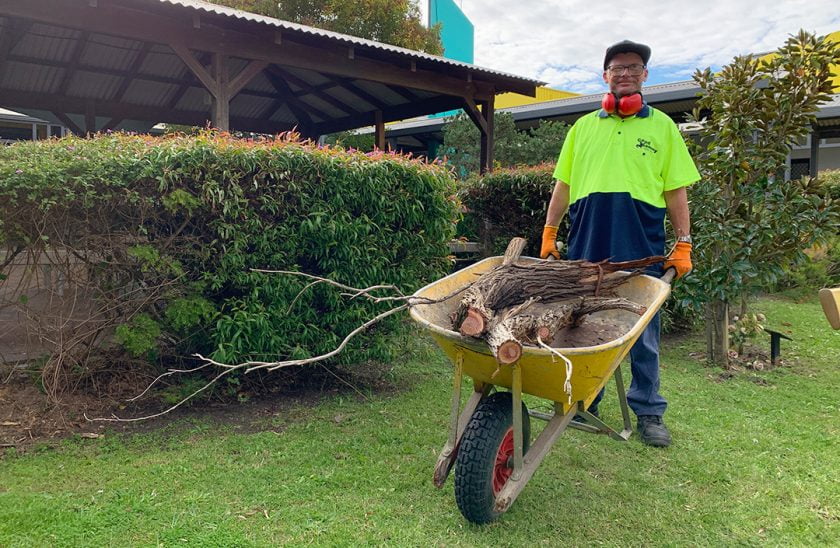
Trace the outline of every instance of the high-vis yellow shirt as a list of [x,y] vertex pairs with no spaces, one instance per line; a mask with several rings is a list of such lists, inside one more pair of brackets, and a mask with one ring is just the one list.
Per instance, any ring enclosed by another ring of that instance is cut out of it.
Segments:
[[675,123],[663,112],[646,105],[637,115],[625,118],[609,115],[603,110],[593,112],[579,119],[570,130],[564,142],[553,176],[571,187],[569,212],[571,225],[568,258],[576,259],[623,261],[664,254],[665,237],[664,219],[666,211],[664,193],[696,182],[700,176]]

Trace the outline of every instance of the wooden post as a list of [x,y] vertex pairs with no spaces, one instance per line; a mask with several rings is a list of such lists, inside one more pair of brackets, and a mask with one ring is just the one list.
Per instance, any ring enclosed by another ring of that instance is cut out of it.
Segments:
[[96,131],[95,110],[95,106],[93,101],[87,101],[85,105],[84,122],[85,120],[85,134],[89,137],[93,135]]
[[228,77],[227,56],[219,53],[214,53],[212,57],[212,75],[213,79],[216,83],[216,89],[217,93],[212,95],[212,101],[211,122],[214,128],[224,131],[229,131],[230,127],[230,100],[228,82]]
[[381,110],[376,110],[374,113],[375,137],[375,147],[380,150],[385,150],[385,127],[383,119],[383,114]]
[[481,174],[493,171],[494,153],[494,96],[491,95],[490,99],[481,103],[482,107],[481,115],[485,122],[485,126],[486,130],[481,132],[480,169]]

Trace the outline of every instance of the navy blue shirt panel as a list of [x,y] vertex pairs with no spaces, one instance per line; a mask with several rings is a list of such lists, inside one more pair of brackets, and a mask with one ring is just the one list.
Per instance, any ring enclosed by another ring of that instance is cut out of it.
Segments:
[[[664,254],[665,238],[665,227],[664,222],[666,210],[634,199],[629,193],[593,193],[575,202],[569,209],[571,228],[567,257],[572,260],[583,259],[593,261],[608,260],[615,262],[639,259]],[[651,272],[659,271],[659,268],[652,268]]]

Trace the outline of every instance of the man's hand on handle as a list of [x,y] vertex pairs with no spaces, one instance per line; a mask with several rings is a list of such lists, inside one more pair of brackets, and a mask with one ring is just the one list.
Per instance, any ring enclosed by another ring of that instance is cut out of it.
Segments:
[[557,238],[558,226],[545,225],[543,230],[541,250],[540,253],[540,258],[546,259],[551,255],[556,259],[560,259],[560,254],[556,243]]
[[692,270],[691,254],[692,248],[692,244],[685,242],[678,242],[663,264],[663,270],[666,271],[670,268],[674,268],[676,272],[676,278],[680,278]]

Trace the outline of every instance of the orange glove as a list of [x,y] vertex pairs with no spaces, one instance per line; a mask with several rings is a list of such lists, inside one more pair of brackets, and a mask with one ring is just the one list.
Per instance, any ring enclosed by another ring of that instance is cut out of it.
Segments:
[[676,269],[676,279],[680,278],[692,270],[691,254],[692,244],[685,242],[678,242],[663,264],[663,271],[667,271],[670,267]]
[[540,258],[547,259],[551,255],[556,259],[560,260],[560,254],[558,250],[556,241],[557,239],[558,226],[545,225],[543,230],[541,250],[540,253]]

